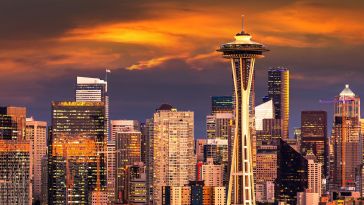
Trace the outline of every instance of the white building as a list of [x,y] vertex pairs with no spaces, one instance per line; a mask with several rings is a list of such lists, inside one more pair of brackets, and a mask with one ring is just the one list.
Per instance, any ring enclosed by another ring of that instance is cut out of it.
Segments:
[[310,153],[306,155],[306,159],[308,160],[308,189],[313,193],[318,193],[321,197],[322,189],[322,164],[317,162],[316,161],[315,155],[314,155],[311,153]]
[[153,194],[154,204],[162,204],[161,198],[162,196],[162,189],[164,186],[177,187],[182,187],[195,179],[195,171],[196,161],[194,153],[194,113],[189,111],[178,111],[170,105],[164,104],[155,112],[153,119],[153,129],[151,138],[152,138],[152,150],[153,157],[151,172],[152,170],[153,182]]
[[214,187],[213,194],[213,204],[216,205],[225,205],[226,195],[226,188],[224,187]]
[[33,200],[42,200],[42,183],[46,183],[42,181],[42,158],[46,156],[47,152],[47,122],[43,121],[36,121],[32,118],[26,118],[26,139],[31,140],[31,147],[32,169],[32,174],[33,174],[32,178]]
[[259,105],[255,107],[255,122],[256,130],[263,130],[263,119],[274,119],[274,111],[273,100],[270,100],[266,102]]
[[116,150],[115,143],[116,142],[111,141],[107,143],[107,186],[109,202],[110,204],[115,198],[115,185],[116,167],[116,155],[115,148]]

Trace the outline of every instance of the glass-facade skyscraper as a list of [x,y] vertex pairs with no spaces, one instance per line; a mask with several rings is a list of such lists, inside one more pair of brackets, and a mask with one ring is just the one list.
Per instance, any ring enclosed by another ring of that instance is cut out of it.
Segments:
[[106,189],[106,133],[105,110],[104,102],[82,102],[62,101],[60,102],[52,102],[52,129],[50,137],[49,152],[49,191],[48,200],[49,204],[83,203],[85,204],[90,203],[91,195],[93,191],[100,191]]
[[274,111],[274,119],[281,119],[282,133],[282,138],[286,140],[289,136],[289,88],[289,70],[286,68],[273,68],[268,70],[268,99],[273,99]]

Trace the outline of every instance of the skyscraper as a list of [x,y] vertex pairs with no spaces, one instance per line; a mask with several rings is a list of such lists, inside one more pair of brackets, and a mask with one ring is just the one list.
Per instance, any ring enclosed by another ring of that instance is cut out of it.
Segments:
[[308,166],[307,170],[308,174],[308,189],[313,193],[318,193],[320,197],[321,196],[322,190],[322,162],[321,164],[318,160],[317,162],[317,158],[312,152],[308,151],[310,152],[304,157],[306,158],[308,162]]
[[232,156],[230,172],[230,176],[227,199],[227,204],[238,204],[251,205],[255,204],[255,202],[253,168],[252,140],[250,120],[251,102],[251,92],[254,73],[254,68],[255,58],[263,57],[262,53],[268,50],[264,46],[258,43],[251,41],[251,36],[245,32],[243,27],[243,31],[237,34],[234,42],[221,45],[218,51],[223,52],[223,56],[231,60],[233,74],[235,97],[235,133],[232,152]]
[[77,81],[75,93],[77,103],[78,102],[104,102],[105,108],[105,112],[106,130],[109,139],[109,101],[107,82],[98,78],[81,77],[77,77]]
[[304,192],[308,187],[308,164],[307,160],[287,143],[283,140],[279,139],[277,148],[278,152],[277,157],[277,168],[278,166],[277,174],[277,178],[275,184],[276,185],[275,192],[275,197],[278,202],[284,202],[290,205],[295,205],[297,201],[297,192]]
[[315,155],[319,163],[323,164],[321,173],[323,173],[326,177],[328,168],[328,148],[327,127],[327,113],[324,111],[301,111],[301,152],[304,156],[310,151]]
[[178,111],[170,105],[162,104],[154,114],[153,118],[152,129],[150,138],[152,139],[152,157],[151,166],[149,169],[149,175],[153,175],[153,198],[154,204],[162,204],[162,187],[167,186],[173,187],[175,186],[180,187],[195,179],[195,165],[196,161],[194,153],[194,117],[193,112],[187,111]]
[[81,203],[90,203],[91,196],[93,191],[99,192],[106,189],[106,144],[107,140],[106,135],[105,108],[104,102],[78,102],[63,101],[59,102],[52,102],[52,131],[50,136],[49,155],[49,194],[48,199],[50,204]]
[[109,202],[111,202],[115,201],[115,190],[116,170],[116,146],[114,141],[108,141],[107,144],[107,186]]
[[331,179],[335,190],[344,189],[352,187],[355,187],[355,170],[359,168],[359,166],[362,162],[362,148],[360,136],[360,97],[354,94],[347,84],[346,85],[342,92],[337,96],[335,97],[334,116],[334,123],[332,133],[333,152],[332,153],[333,162]]
[[229,112],[227,113],[232,113],[234,109],[233,98],[232,96],[212,96],[211,99],[211,105],[212,109],[211,111],[212,114],[219,113],[224,113]]
[[116,138],[116,134],[119,132],[138,131],[140,131],[140,125],[138,121],[136,120],[111,120],[111,136],[110,141],[114,141],[115,143]]
[[213,161],[213,158],[208,158],[206,163],[203,166],[202,164],[202,169],[201,173],[202,177],[202,181],[204,181],[205,185],[205,186],[216,187],[221,187],[223,186],[223,182],[224,166],[222,165],[215,165]]
[[263,103],[255,107],[255,127],[257,131],[259,130],[263,130],[263,120],[266,119],[274,119],[274,112],[273,101],[271,100],[268,101]]
[[274,108],[274,113],[275,119],[281,119],[282,133],[282,138],[286,140],[289,136],[289,80],[289,70],[286,68],[273,68],[268,71],[268,98],[273,100]]
[[1,130],[0,135],[0,139],[9,140],[11,139],[16,140],[25,140],[25,130],[26,112],[26,108],[24,107],[20,107],[8,106],[6,107],[0,107],[0,128]]
[[42,198],[41,194],[42,190],[42,183],[47,183],[42,181],[42,159],[46,156],[47,152],[47,122],[43,121],[37,121],[32,118],[26,118],[26,138],[32,142],[31,144],[32,168],[33,177],[32,178],[33,183],[32,184],[33,188],[32,192],[33,196],[33,200],[36,202],[40,202]]
[[31,141],[26,139],[25,131],[26,107],[19,107],[10,106],[6,107],[0,107],[0,204],[32,204],[32,168]]
[[132,130],[127,131],[123,131],[117,132],[116,137],[116,151],[115,149],[116,155],[116,197],[118,201],[124,203],[128,203],[127,180],[126,181],[127,173],[127,167],[133,165],[137,162],[140,162],[141,158],[141,152],[140,154],[141,146],[140,141],[141,135],[140,131]]
[[32,191],[31,178],[32,174],[31,163],[31,155],[30,157],[31,150],[30,145],[28,141],[4,140],[0,140],[0,204],[32,204]]

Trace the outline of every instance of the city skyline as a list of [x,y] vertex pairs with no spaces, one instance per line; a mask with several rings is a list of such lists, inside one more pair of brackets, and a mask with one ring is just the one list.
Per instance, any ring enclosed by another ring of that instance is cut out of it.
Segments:
[[[103,78],[105,69],[111,69],[112,73],[108,78],[110,90],[110,119],[135,119],[141,121],[152,116],[154,110],[162,103],[169,103],[184,110],[190,110],[196,112],[196,138],[205,137],[204,123],[206,114],[211,110],[208,106],[211,96],[232,94],[231,74],[229,66],[214,51],[219,44],[227,41],[240,25],[239,17],[242,12],[247,16],[248,31],[271,49],[270,53],[256,65],[258,72],[255,81],[260,82],[267,80],[266,70],[270,67],[285,66],[291,70],[291,113],[290,134],[293,127],[300,127],[300,110],[324,110],[330,113],[333,106],[321,105],[317,102],[321,99],[332,99],[348,83],[359,96],[363,96],[360,68],[364,41],[361,36],[363,26],[359,20],[364,3],[352,1],[344,4],[337,1],[316,3],[308,1],[292,2],[283,1],[255,3],[248,1],[241,3],[234,1],[234,7],[219,3],[209,4],[205,1],[181,3],[177,1],[146,3],[142,1],[137,4],[113,2],[102,4],[90,0],[87,7],[83,8],[82,4],[62,2],[52,5],[40,0],[36,1],[12,3],[5,1],[1,1],[0,19],[11,19],[3,24],[5,29],[1,32],[0,69],[4,72],[0,79],[0,98],[4,105],[26,106],[30,114],[41,120],[50,122],[50,101],[56,100],[72,99],[76,76],[82,76]],[[266,93],[266,84],[256,83],[256,104],[260,104],[260,100]],[[73,14],[66,17],[62,14],[67,10],[72,8]],[[310,61],[302,60],[306,53],[311,53]],[[23,15],[7,12],[16,9]],[[154,9],[162,9],[166,12],[156,13]],[[136,17],[133,12],[144,10]],[[38,10],[39,5],[48,10]],[[10,20],[17,19],[15,24]],[[226,8],[232,12],[226,13]],[[172,26],[171,21],[177,22]]]

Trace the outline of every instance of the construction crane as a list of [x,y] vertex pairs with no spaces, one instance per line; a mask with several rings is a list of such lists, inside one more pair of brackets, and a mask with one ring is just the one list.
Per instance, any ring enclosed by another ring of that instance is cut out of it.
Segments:
[[349,102],[355,101],[351,98],[346,96],[340,97],[342,98],[331,100],[320,100],[319,102],[322,104],[333,104],[340,103],[341,105],[341,110],[340,108],[341,114],[341,146],[342,144],[341,151],[341,178],[341,186],[344,187],[346,186],[346,175],[345,170],[346,166],[345,162],[346,156],[346,146],[348,131],[348,120],[347,122],[348,114],[348,109]]

